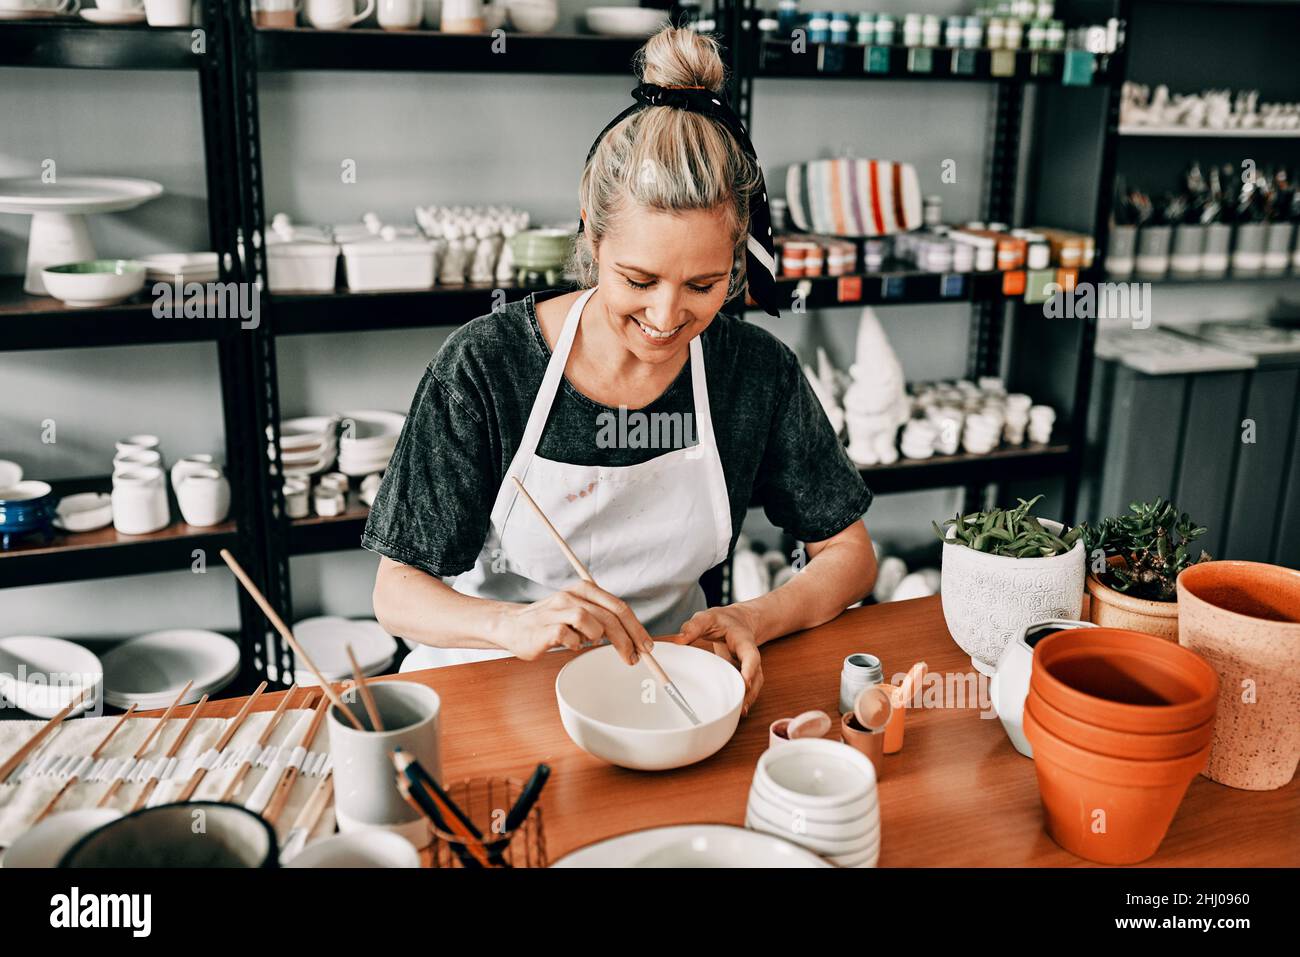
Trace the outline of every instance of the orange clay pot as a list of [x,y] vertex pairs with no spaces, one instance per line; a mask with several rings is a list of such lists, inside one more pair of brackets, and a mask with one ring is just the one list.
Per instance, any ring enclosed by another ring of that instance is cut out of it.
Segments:
[[[1134,597],[1109,587],[1090,572],[1085,579],[1085,587],[1090,597],[1088,620],[1102,627],[1131,630],[1175,641],[1178,639],[1178,605],[1177,601],[1163,602]],[[1124,564],[1122,556],[1112,556],[1108,561],[1109,565]]]
[[1098,727],[1076,719],[1047,703],[1031,688],[1024,707],[1033,709],[1035,718],[1045,730],[1078,747],[1102,755],[1134,760],[1164,760],[1189,756],[1203,750],[1212,740],[1214,724],[1213,719],[1187,731],[1158,734],[1144,734],[1121,732]]
[[1199,563],[1183,571],[1178,580],[1181,645],[1207,657],[1221,677],[1219,707],[1209,763],[1204,773],[1216,782],[1241,789],[1264,790],[1280,788],[1292,780],[1300,760],[1300,571],[1259,563],[1232,561]]
[[1137,734],[1161,734],[1186,731],[1204,724],[1214,716],[1218,701],[1219,679],[1213,667],[1200,656],[1172,642],[1141,633],[1114,629],[1092,628],[1065,631],[1050,635],[1037,644],[1032,661],[1031,686],[1044,701],[1075,719],[1104,729]]
[[1028,707],[1024,715],[1024,732],[1032,746],[1047,832],[1064,849],[1080,857],[1103,864],[1135,864],[1148,858],[1158,849],[1190,783],[1207,763],[1210,745],[1193,755],[1162,761],[1129,760],[1099,755],[1070,744],[1045,730]]

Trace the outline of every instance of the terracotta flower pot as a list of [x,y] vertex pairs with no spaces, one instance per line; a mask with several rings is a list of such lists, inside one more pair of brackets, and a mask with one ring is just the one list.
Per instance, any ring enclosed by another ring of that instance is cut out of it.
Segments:
[[1026,700],[1025,708],[1033,710],[1035,718],[1044,729],[1065,741],[1083,749],[1102,755],[1135,760],[1164,760],[1189,756],[1203,750],[1211,741],[1213,733],[1213,719],[1186,731],[1158,734],[1146,734],[1122,732],[1098,727],[1073,717],[1047,703],[1032,689]]
[[1187,731],[1212,719],[1218,702],[1219,678],[1213,667],[1198,655],[1177,644],[1142,633],[1113,629],[1095,628],[1058,632],[1038,642],[1033,658],[1030,687],[1048,703],[1074,718],[1104,729],[1138,734],[1161,734]]
[[[1165,602],[1143,599],[1120,592],[1105,584],[1090,572],[1087,576],[1085,586],[1090,597],[1088,620],[1103,627],[1130,630],[1176,641],[1178,637],[1178,605],[1177,601]],[[1124,560],[1118,555],[1107,560],[1110,565],[1123,564]]]
[[1103,864],[1133,864],[1148,858],[1158,849],[1190,783],[1208,761],[1210,745],[1193,755],[1162,761],[1128,760],[1095,754],[1060,739],[1043,728],[1029,708],[1025,713],[1025,732],[1034,749],[1036,771],[1048,834],[1063,848],[1080,857]]
[[1219,713],[1206,775],[1217,782],[1242,789],[1269,790],[1285,786],[1294,776],[1300,756],[1300,571],[1259,563],[1220,560],[1189,567],[1179,576],[1180,644],[1208,658],[1221,678]]

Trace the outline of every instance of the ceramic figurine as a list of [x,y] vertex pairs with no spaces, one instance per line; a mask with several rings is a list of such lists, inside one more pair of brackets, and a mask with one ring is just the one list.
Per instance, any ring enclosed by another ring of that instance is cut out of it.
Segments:
[[510,240],[518,231],[514,221],[506,221],[501,228],[503,242],[500,254],[498,258],[495,270],[495,280],[498,284],[507,285],[514,281],[514,259],[512,246]]
[[823,381],[815,374],[809,366],[805,365],[804,369],[805,375],[811,387],[827,416],[837,436],[841,433],[844,423],[844,412],[827,389]]
[[454,225],[448,225],[445,230],[446,247],[438,274],[438,283],[446,285],[463,285],[465,281],[466,263],[466,254],[462,242],[459,228]]
[[910,407],[901,366],[873,309],[866,306],[860,317],[854,365],[850,369],[852,382],[844,396],[845,419],[849,435],[848,456],[858,466],[894,463],[899,458],[895,440],[898,429],[908,419]]
[[492,282],[494,277],[494,269],[497,257],[496,228],[488,222],[481,222],[476,229],[476,235],[478,240],[471,269],[470,276],[471,281],[483,283]]

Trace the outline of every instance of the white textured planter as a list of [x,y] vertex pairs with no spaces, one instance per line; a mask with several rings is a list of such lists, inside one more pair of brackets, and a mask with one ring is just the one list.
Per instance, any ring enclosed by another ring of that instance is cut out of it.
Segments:
[[[1013,558],[976,551],[961,544],[943,543],[940,592],[946,624],[956,643],[971,657],[974,668],[991,677],[1007,644],[1030,624],[1051,619],[1080,619],[1085,575],[1085,549],[1081,538],[1066,555],[1036,558]],[[1062,530],[1062,524],[1042,518],[1042,524],[1057,534]]]

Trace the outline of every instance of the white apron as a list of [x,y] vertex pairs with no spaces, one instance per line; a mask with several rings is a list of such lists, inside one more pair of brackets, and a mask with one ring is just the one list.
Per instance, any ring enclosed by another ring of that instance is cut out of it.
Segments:
[[[571,307],[551,357],[518,448],[495,498],[488,535],[474,568],[453,580],[452,587],[466,595],[522,603],[534,602],[580,581],[557,545],[509,479],[517,476],[602,589],[625,600],[651,635],[675,634],[686,620],[707,606],[699,576],[726,558],[732,533],[730,505],[710,413],[703,350],[698,336],[689,343],[697,446],[672,450],[638,465],[611,467],[566,464],[541,457],[535,453],[562,380],[583,309],[595,288],[581,295]],[[403,661],[402,672],[509,656],[505,650],[437,648],[421,645]],[[652,420],[644,434],[661,434]]]

